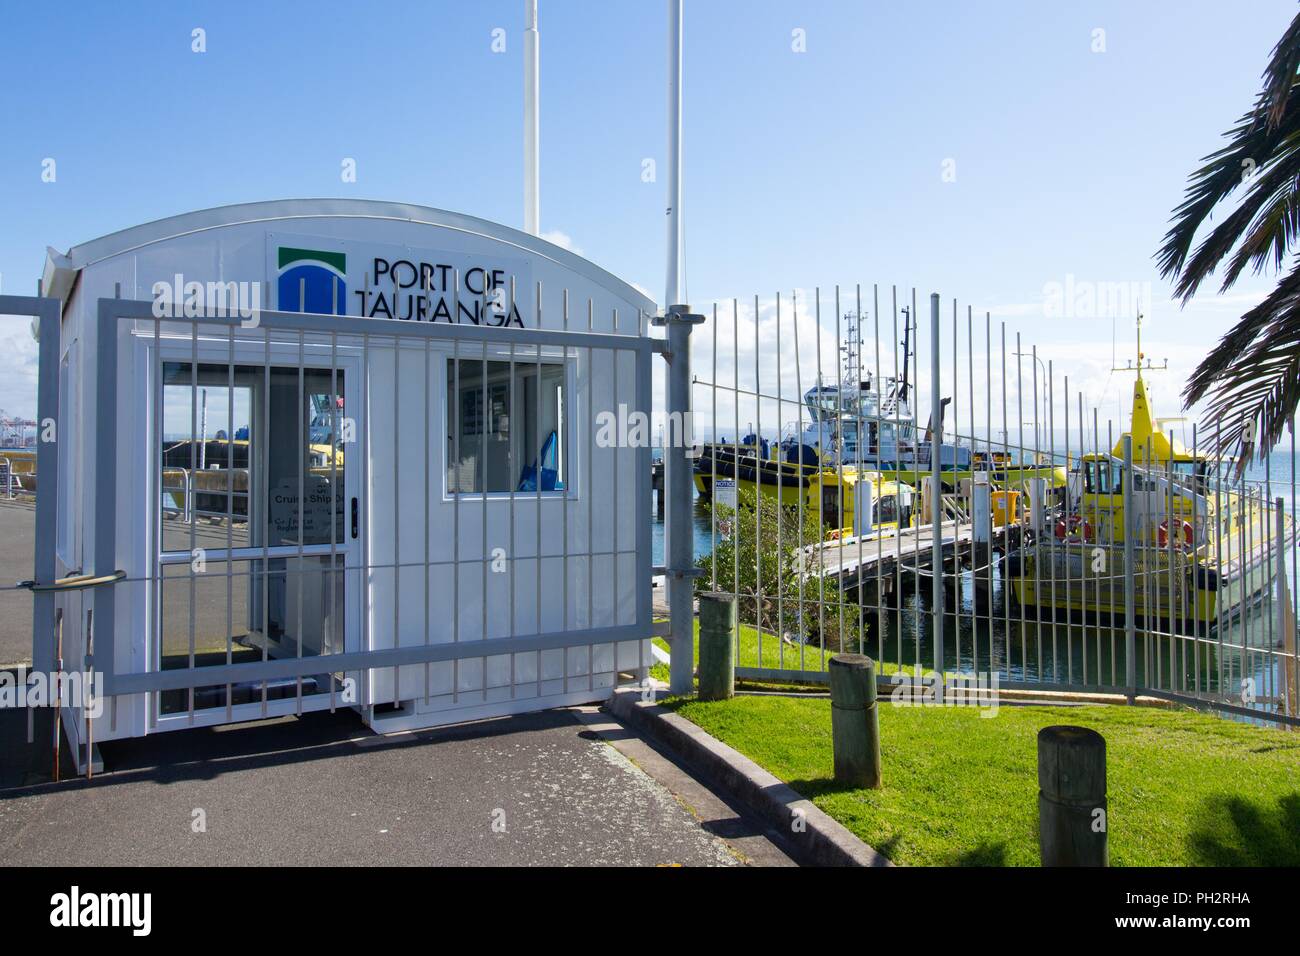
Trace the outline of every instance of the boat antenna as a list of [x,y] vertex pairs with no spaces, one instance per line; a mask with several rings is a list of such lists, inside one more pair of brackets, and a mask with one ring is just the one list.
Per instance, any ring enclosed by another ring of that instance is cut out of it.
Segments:
[[1169,369],[1168,358],[1165,358],[1161,366],[1155,366],[1152,360],[1146,357],[1142,349],[1141,332],[1143,317],[1139,307],[1136,317],[1136,353],[1137,357],[1136,366],[1130,359],[1125,367],[1113,366],[1111,372],[1120,371],[1136,372],[1138,379],[1142,378],[1142,371],[1160,371]]

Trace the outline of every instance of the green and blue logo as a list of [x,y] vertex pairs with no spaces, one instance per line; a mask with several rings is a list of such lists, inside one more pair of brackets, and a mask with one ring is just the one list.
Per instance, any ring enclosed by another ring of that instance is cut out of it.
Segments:
[[280,311],[346,315],[346,257],[344,253],[285,247],[279,247],[278,252],[278,271],[277,276],[278,306]]

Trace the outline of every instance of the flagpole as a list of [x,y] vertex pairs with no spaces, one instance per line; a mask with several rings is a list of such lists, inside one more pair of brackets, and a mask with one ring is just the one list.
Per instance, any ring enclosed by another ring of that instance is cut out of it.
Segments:
[[539,193],[539,35],[537,27],[537,0],[525,0],[524,65],[524,230],[531,235],[539,235],[540,210]]
[[668,82],[667,86],[668,130],[667,263],[664,311],[673,305],[683,304],[680,273],[681,259],[681,230],[680,213],[682,202],[681,166],[682,160],[681,114],[682,106],[682,30],[683,0],[668,0]]

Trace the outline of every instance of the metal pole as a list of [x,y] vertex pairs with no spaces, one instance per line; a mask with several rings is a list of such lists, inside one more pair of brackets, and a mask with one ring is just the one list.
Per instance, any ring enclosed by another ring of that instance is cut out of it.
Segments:
[[681,237],[680,210],[682,198],[681,168],[682,156],[681,132],[682,86],[682,0],[668,0],[668,81],[667,85],[668,131],[667,238],[667,258],[665,310],[683,300],[680,283],[680,241]]
[[942,443],[942,405],[940,377],[940,295],[934,292],[931,296],[931,420],[931,498],[932,622],[936,687],[936,700],[941,704],[944,699],[944,629],[942,513],[941,497]]
[[693,667],[694,649],[692,583],[693,575],[692,474],[688,448],[692,438],[690,420],[691,393],[690,334],[694,326],[704,321],[704,316],[690,314],[688,305],[671,305],[661,321],[667,328],[667,409],[669,426],[669,440],[665,449],[665,486],[667,502],[665,531],[667,560],[666,583],[670,613],[670,693],[676,696],[690,695],[694,690]]
[[1131,435],[1127,434],[1123,437],[1124,470],[1122,490],[1124,543],[1125,657],[1125,679],[1128,703],[1134,703],[1137,689],[1135,647],[1136,616],[1134,578],[1135,571],[1134,567],[1135,555],[1134,542],[1136,533],[1133,512],[1133,455]]
[[1276,629],[1273,636],[1276,643],[1270,642],[1270,648],[1280,643],[1283,650],[1281,692],[1281,711],[1288,716],[1292,716],[1292,709],[1297,693],[1295,684],[1296,678],[1294,619],[1290,604],[1291,596],[1287,591],[1286,570],[1286,546],[1285,507],[1284,497],[1275,498],[1274,589],[1276,604]]
[[540,235],[539,170],[539,36],[537,26],[537,0],[525,0],[524,65],[524,231],[533,235]]

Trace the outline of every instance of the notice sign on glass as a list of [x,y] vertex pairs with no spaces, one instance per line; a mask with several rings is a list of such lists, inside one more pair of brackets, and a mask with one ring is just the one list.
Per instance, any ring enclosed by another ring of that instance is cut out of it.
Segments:
[[714,482],[714,500],[718,504],[734,510],[738,509],[738,500],[736,483],[734,479],[719,479]]

